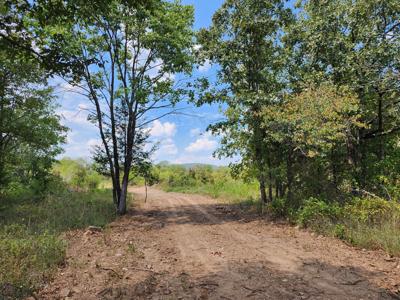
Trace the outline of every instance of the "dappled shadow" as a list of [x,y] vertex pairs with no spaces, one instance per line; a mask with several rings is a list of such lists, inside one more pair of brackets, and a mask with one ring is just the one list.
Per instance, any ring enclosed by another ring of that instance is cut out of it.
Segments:
[[[153,189],[156,194],[152,193],[149,194],[148,208],[138,208],[137,204],[134,208],[130,208],[126,217],[132,220],[143,224],[143,226],[151,226],[153,224],[155,228],[162,228],[169,225],[181,225],[185,224],[198,225],[215,225],[233,222],[240,222],[247,223],[256,220],[266,220],[266,217],[260,218],[260,215],[248,206],[240,203],[215,203],[215,198],[212,203],[204,203],[203,199],[211,199],[204,196],[174,193],[168,193],[162,192],[159,196],[160,191]],[[143,194],[133,193],[136,200],[143,202]],[[200,197],[198,201],[194,200],[188,201],[192,197]]]
[[180,205],[172,207],[164,207],[161,209],[155,207],[149,210],[130,210],[128,214],[128,218],[133,218],[134,221],[138,221],[144,224],[151,225],[150,223],[161,224],[160,228],[170,225],[180,225],[184,224],[199,225],[215,225],[233,222],[250,222],[254,220],[260,220],[260,216],[257,214],[244,211],[239,209],[237,205],[221,204],[197,204],[195,205]]
[[292,272],[284,272],[276,269],[265,260],[246,263],[245,262],[228,262],[220,266],[219,270],[194,277],[184,272],[173,276],[169,274],[149,274],[144,280],[132,285],[121,285],[109,287],[98,294],[98,298],[106,300],[115,299],[384,299],[400,299],[399,295],[393,294],[386,290],[377,287],[367,278],[372,278],[376,275],[363,269],[346,266],[339,267],[322,263],[315,261],[305,262],[302,267]]

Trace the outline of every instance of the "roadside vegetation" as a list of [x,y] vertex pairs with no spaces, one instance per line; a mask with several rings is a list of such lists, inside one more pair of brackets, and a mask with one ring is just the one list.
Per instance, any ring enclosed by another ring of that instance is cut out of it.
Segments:
[[[40,286],[63,260],[66,244],[59,236],[64,231],[89,225],[103,226],[116,216],[127,213],[128,185],[141,175],[146,186],[158,183],[166,190],[200,193],[260,207],[261,211],[366,248],[380,248],[399,256],[400,141],[400,0],[374,1],[370,0],[288,1],[226,0],[215,13],[208,28],[194,31],[194,7],[177,1],[157,0],[113,1],[1,1],[0,9],[0,295],[22,296]],[[239,159],[231,168],[160,166],[152,167],[152,157],[158,145],[150,145],[151,125],[166,115],[186,115],[177,104],[185,102],[196,106],[209,105],[220,106],[224,115],[208,126],[208,131],[218,137],[219,145],[214,156]],[[49,85],[58,79],[87,101],[82,106],[88,113],[87,120],[96,126],[101,142],[92,149],[94,164],[66,159],[57,162],[67,141],[68,130],[57,113],[57,94]],[[205,77],[193,71],[205,64],[213,66]],[[101,190],[110,186],[110,192]]]
[[[57,268],[64,262],[66,249],[68,241],[64,239],[63,233],[70,230],[94,226],[103,227],[116,217],[111,190],[98,189],[102,177],[94,173],[90,166],[82,160],[65,159],[58,163],[47,177],[46,190],[38,194],[35,187],[19,183],[16,179],[10,182],[8,186],[2,190],[2,197],[0,201],[0,294],[7,299],[21,298],[32,293],[50,280]],[[71,178],[70,182],[59,177],[60,172],[66,178]]]
[[[303,200],[296,208],[284,198],[280,198],[274,194],[274,200],[263,207],[258,200],[258,186],[256,181],[250,181],[232,176],[231,170],[227,167],[219,167],[203,165],[193,165],[189,166],[179,165],[168,165],[164,164],[155,166],[152,171],[159,187],[166,191],[208,195],[238,205],[244,209],[250,209],[277,219],[285,220],[292,224],[305,228],[309,228],[318,233],[338,238],[358,247],[368,249],[381,249],[386,251],[391,255],[400,256],[400,237],[398,233],[400,229],[400,203],[396,200],[389,201],[379,197],[368,195],[364,197],[352,197],[340,202],[327,199],[311,197]],[[143,184],[143,180],[136,183]]]
[[186,167],[181,165],[156,165],[152,172],[156,177],[160,187],[166,191],[173,192],[178,192],[200,194],[207,195],[216,198],[221,198],[237,203],[250,202],[258,202],[257,184],[255,180],[248,181],[232,178],[229,167],[218,167],[206,165],[195,165],[190,167]]

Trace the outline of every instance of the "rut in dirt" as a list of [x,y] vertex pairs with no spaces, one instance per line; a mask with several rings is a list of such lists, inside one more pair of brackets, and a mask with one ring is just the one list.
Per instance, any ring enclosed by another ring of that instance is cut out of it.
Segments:
[[75,232],[68,250],[68,262],[54,282],[41,292],[41,297],[49,299],[59,298],[78,299],[399,299],[400,268],[398,259],[387,260],[384,253],[373,251],[361,251],[348,246],[337,240],[317,236],[290,226],[273,224],[255,214],[245,213],[236,207],[204,196],[167,193],[150,188],[148,200],[144,203],[144,189],[135,187],[132,191],[137,202],[128,215],[111,224],[105,231],[93,233]]

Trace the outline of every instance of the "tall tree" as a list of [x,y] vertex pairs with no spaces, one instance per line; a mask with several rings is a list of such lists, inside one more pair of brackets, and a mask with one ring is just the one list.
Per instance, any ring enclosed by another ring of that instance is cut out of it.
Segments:
[[81,75],[72,83],[80,88],[81,93],[87,96],[93,106],[89,118],[98,128],[102,143],[101,149],[97,149],[97,162],[106,162],[112,179],[114,200],[119,214],[126,213],[127,190],[131,171],[140,153],[144,155],[143,145],[147,135],[146,128],[152,121],[175,111],[172,107],[185,96],[186,92],[175,79],[176,73],[190,73],[192,68],[191,52],[193,40],[192,26],[193,22],[193,7],[183,5],[178,1],[173,2],[157,0],[148,1],[144,4],[133,4],[128,1],[110,0],[107,11],[96,11],[92,14],[84,15],[76,20],[76,24],[70,27],[70,37],[68,51],[81,62]]
[[[201,30],[199,34],[199,40],[202,46],[202,56],[211,60],[220,66],[218,74],[218,86],[209,87],[209,83],[202,79],[201,87],[208,89],[201,102],[207,102],[218,101],[229,106],[225,114],[226,120],[211,126],[211,130],[223,133],[222,144],[218,154],[227,156],[240,155],[243,163],[236,167],[248,169],[259,181],[261,202],[266,203],[268,198],[272,200],[272,187],[271,183],[272,173],[270,144],[265,143],[268,133],[261,128],[262,120],[260,114],[263,108],[279,100],[281,94],[285,87],[285,58],[283,46],[281,42],[284,27],[292,21],[291,11],[284,7],[284,1],[278,0],[265,1],[243,0],[227,0],[213,16],[213,22],[210,28]],[[268,197],[266,191],[266,186],[269,182]]]
[[52,165],[57,155],[62,152],[60,144],[65,141],[66,128],[60,124],[60,119],[55,113],[54,97],[51,88],[46,87],[45,73],[36,62],[23,54],[16,52],[11,52],[1,49],[0,54],[1,63],[0,68],[0,190],[5,187],[11,181],[29,184],[34,180],[43,185],[48,177]]
[[301,1],[299,6],[300,14],[299,21],[292,31],[293,43],[293,51],[298,54],[298,80],[302,81],[310,79],[317,81],[331,80],[338,86],[349,86],[360,100],[361,120],[369,126],[356,129],[354,133],[355,139],[347,146],[348,160],[352,165],[354,175],[358,186],[384,192],[379,187],[382,177],[390,178],[399,177],[395,173],[391,173],[391,167],[398,157],[397,143],[400,131],[400,107],[399,103],[400,89],[400,3],[396,0],[379,1],[365,0],[357,0],[311,1]]

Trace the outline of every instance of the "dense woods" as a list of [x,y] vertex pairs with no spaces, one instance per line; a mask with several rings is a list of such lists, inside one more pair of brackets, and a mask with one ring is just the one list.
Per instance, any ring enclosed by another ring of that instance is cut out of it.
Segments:
[[399,5],[397,1],[378,2],[374,1],[323,1],[299,1],[296,12],[284,6],[283,1],[226,1],[222,8],[214,15],[212,27],[199,31],[199,40],[202,44],[201,57],[210,59],[221,67],[219,74],[219,85],[202,80],[198,85],[203,88],[200,103],[217,101],[228,104],[225,121],[209,126],[212,131],[223,135],[222,146],[218,154],[232,156],[239,153],[243,160],[235,168],[258,178],[262,202],[272,201],[275,197],[287,199],[289,205],[299,206],[302,199],[313,196],[320,197],[328,201],[343,200],[355,194],[372,194],[389,199],[398,197],[399,163],[399,108],[397,100],[399,96]]
[[[202,193],[259,208],[258,211],[330,234],[363,247],[382,248],[394,255],[400,254],[400,242],[397,231],[400,227],[400,21],[400,2],[396,0],[331,0],[327,1],[299,0],[295,4],[282,0],[226,0],[213,16],[210,27],[193,30],[194,7],[175,1],[154,0],[148,1],[117,0],[109,1],[27,1],[15,0],[0,2],[0,292],[11,284],[13,297],[22,297],[37,289],[63,259],[66,245],[58,237],[62,231],[91,225],[104,226],[118,214],[126,214],[129,200],[128,188],[130,184],[158,185],[167,190]],[[178,112],[177,104],[182,102],[196,106],[219,104],[223,109],[224,119],[209,125],[208,131],[221,139],[215,157],[238,158],[239,162],[226,168],[153,165],[153,155],[157,147],[149,143],[150,127],[153,121]],[[89,108],[88,120],[96,126],[102,143],[94,148],[91,162],[60,159],[68,131],[57,114],[56,95],[50,84],[56,78],[61,78],[85,97]],[[192,76],[194,69],[207,62],[215,66],[216,78]],[[31,260],[23,258],[25,253],[39,253]]]

